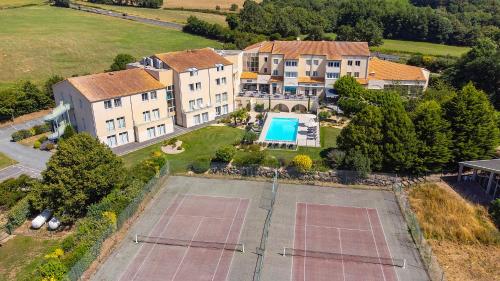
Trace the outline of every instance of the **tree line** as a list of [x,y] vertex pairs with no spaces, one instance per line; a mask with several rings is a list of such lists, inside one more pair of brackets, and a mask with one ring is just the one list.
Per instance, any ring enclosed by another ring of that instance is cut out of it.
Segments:
[[89,2],[99,4],[115,5],[126,6],[131,6],[147,8],[156,8],[154,9],[161,8],[163,5],[163,0],[89,0]]
[[354,78],[346,76],[338,80],[335,85],[340,97],[339,106],[354,118],[342,131],[337,140],[338,147],[353,164],[348,168],[401,173],[421,173],[442,171],[444,169],[455,169],[457,162],[468,160],[487,159],[492,158],[499,139],[498,116],[485,93],[475,88],[471,82],[457,91],[442,82],[429,89],[420,98],[406,98],[393,91],[368,90],[363,88]]
[[[404,1],[370,0],[336,0],[332,1],[312,0],[266,0],[260,3],[251,0],[247,0],[238,16],[228,15],[227,20],[232,22],[232,28],[245,32],[270,35],[276,34],[282,37],[297,36],[301,34],[308,34],[318,27],[325,32],[335,32],[342,40],[357,41],[366,41],[373,45],[381,44],[382,37],[387,38],[444,43],[456,45],[471,45],[480,37],[488,37],[497,42],[500,38],[500,4],[499,0],[485,1],[436,1],[427,1],[436,3],[445,2],[449,3],[445,8],[416,0],[411,3]],[[465,7],[460,8],[463,3]]]

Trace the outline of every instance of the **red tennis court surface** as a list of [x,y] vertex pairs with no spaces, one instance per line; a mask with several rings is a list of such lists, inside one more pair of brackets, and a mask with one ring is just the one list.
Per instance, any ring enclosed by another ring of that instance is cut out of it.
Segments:
[[[309,251],[336,253],[348,255],[387,258],[391,258],[390,252],[386,242],[384,233],[376,209],[345,207],[304,203],[297,203],[296,210],[296,218],[294,248]],[[334,259],[324,259],[311,257],[293,256],[292,281],[340,280],[345,281],[397,281],[397,276],[393,266],[370,263],[365,263]]]
[[[238,243],[240,234],[249,204],[249,199],[217,197],[193,195],[180,195],[173,202],[164,212],[150,233],[140,233],[150,236],[184,240],[226,243]],[[158,244],[138,243],[137,253],[119,280],[146,280],[150,281],[161,280],[206,280],[221,281],[226,280],[234,254],[239,254],[232,251],[211,248],[185,247]]]

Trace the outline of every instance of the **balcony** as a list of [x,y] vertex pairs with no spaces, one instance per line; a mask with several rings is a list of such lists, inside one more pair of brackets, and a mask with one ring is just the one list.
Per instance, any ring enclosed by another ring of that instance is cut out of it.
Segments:
[[206,103],[208,104],[196,105],[195,106],[184,111],[184,113],[190,113],[202,110],[204,110],[211,107],[211,104],[210,103]]
[[257,91],[243,91],[238,94],[238,97],[242,97],[268,100],[269,98],[272,100],[281,100],[300,101],[304,101],[309,99],[313,100],[317,99],[317,96],[308,96],[304,94],[298,93],[300,94],[289,94],[285,93],[285,94],[281,93],[271,94],[265,92]]

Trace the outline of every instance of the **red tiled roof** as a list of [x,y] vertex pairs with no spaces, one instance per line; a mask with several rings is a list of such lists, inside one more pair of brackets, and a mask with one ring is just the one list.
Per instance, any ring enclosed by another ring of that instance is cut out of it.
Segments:
[[229,65],[233,65],[230,61],[217,54],[216,52],[209,48],[190,50],[157,54],[155,56],[177,72],[186,72],[189,68],[204,69],[210,68],[214,68],[216,64]]

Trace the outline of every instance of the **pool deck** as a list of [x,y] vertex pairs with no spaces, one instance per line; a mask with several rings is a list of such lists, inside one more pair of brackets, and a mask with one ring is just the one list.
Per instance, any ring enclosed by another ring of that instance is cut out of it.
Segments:
[[316,115],[312,114],[303,114],[280,112],[281,113],[269,112],[258,140],[259,143],[264,143],[275,142],[277,141],[266,141],[266,136],[271,123],[272,118],[296,118],[299,120],[299,124],[297,134],[297,146],[320,147],[320,132],[319,123],[317,123],[316,133],[316,137],[312,140],[307,138],[307,134],[308,128],[305,124],[309,123],[312,119],[316,119]]

